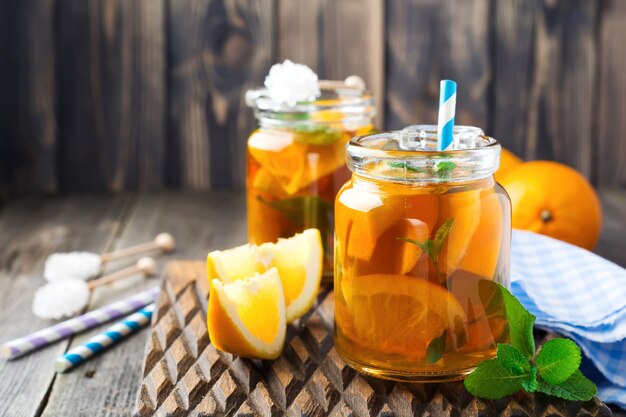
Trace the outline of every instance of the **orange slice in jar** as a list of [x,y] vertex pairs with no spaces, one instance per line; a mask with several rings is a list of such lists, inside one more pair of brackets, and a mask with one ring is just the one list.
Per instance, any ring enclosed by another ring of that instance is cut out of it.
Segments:
[[480,213],[477,227],[471,239],[468,244],[465,255],[461,260],[459,264],[459,268],[476,274],[487,279],[493,279],[496,269],[500,252],[503,230],[503,210],[499,195],[495,193],[494,188],[490,188],[481,191],[480,206]]
[[269,172],[266,168],[260,167],[253,175],[251,179],[251,188],[253,189],[260,190],[276,198],[281,199],[287,197],[287,193],[284,190],[280,181],[274,175]]
[[248,150],[250,155],[260,166],[259,170],[263,169],[268,174],[274,177],[275,181],[279,184],[287,194],[292,195],[300,188],[301,177],[305,168],[306,146],[294,142],[294,137],[293,133],[286,131],[262,131],[258,130],[251,135],[248,144]]
[[341,326],[355,342],[377,352],[403,355],[410,359],[424,359],[429,342],[442,335],[445,330],[452,332],[466,323],[465,313],[456,298],[443,287],[421,278],[389,274],[378,274],[352,277],[346,277],[342,282],[342,290],[345,300],[345,315],[349,317],[348,326]]
[[[440,195],[439,204],[439,217],[435,230],[437,230],[447,221],[452,218],[454,221],[447,237],[444,242],[441,252],[438,259],[441,275],[440,279],[445,279],[445,277],[452,274],[459,266],[461,262],[466,255],[480,221],[481,212],[480,195],[480,189],[471,189],[469,190],[446,193]],[[476,242],[482,244],[485,242]]]
[[[346,256],[352,260],[371,261],[378,240],[386,230],[387,230],[402,217],[402,206],[397,206],[383,199],[384,197],[373,191],[347,183],[339,193],[336,203],[335,218],[335,225],[337,237],[343,243],[340,255],[343,260]],[[397,203],[402,203],[398,198]]]
[[455,335],[456,351],[470,353],[496,347],[497,343],[505,342],[507,324],[504,303],[500,289],[495,282],[489,279],[485,279],[478,275],[459,269],[447,280],[447,287],[459,302],[467,317],[467,327]]

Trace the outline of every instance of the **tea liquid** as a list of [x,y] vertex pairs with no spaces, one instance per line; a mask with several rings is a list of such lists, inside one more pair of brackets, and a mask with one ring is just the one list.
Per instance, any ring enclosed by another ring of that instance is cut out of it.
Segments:
[[455,379],[467,374],[480,362],[494,357],[497,343],[507,342],[508,331],[503,302],[496,283],[508,283],[508,247],[510,243],[510,204],[505,192],[490,178],[458,185],[441,183],[418,186],[361,178],[355,174],[339,193],[336,207],[335,332],[335,345],[342,357],[359,370],[387,378],[414,381],[431,381]]
[[326,274],[332,274],[333,266],[333,251],[334,203],[337,192],[349,177],[350,173],[345,164],[345,146],[352,136],[370,132],[373,127],[369,125],[354,131],[348,131],[338,126],[319,128],[312,130],[274,129],[263,128],[254,132],[248,142],[247,196],[248,212],[248,233],[250,242],[258,244],[275,241],[280,237],[289,237],[308,228],[318,228],[321,233],[325,251],[324,268]]

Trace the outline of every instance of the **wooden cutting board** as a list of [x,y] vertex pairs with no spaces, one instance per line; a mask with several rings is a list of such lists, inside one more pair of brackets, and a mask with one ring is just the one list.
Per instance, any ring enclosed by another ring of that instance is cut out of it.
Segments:
[[145,353],[143,379],[136,401],[134,416],[279,416],[286,415],[325,416],[413,416],[611,416],[611,410],[597,399],[584,403],[568,402],[538,394],[521,393],[498,401],[481,400],[469,394],[461,382],[434,384],[403,384],[362,376],[344,364],[334,349],[332,335],[334,302],[331,287],[321,289],[315,308],[297,322],[289,326],[283,355],[275,361],[252,361],[219,351],[210,344],[206,323],[208,288],[204,261],[174,261],[167,265]]

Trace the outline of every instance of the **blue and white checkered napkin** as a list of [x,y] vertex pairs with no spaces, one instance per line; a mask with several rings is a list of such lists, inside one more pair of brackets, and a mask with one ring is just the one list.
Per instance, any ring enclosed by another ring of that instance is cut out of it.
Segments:
[[533,315],[537,316],[536,323],[538,327],[559,332],[576,341],[599,372],[597,376],[589,375],[598,385],[598,397],[604,401],[614,403],[626,409],[626,270],[586,250],[549,237],[521,230],[513,230],[511,268],[512,292]]

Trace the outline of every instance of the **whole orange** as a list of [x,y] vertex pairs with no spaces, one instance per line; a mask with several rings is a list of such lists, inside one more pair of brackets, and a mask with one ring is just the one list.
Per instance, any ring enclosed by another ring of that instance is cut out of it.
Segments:
[[549,161],[533,161],[519,165],[507,173],[500,182],[509,194],[512,204],[512,227],[536,232],[550,236],[590,250],[596,245],[600,233],[602,218],[600,202],[592,186],[579,172],[563,164]]
[[500,165],[498,171],[494,174],[496,181],[500,182],[503,176],[517,166],[523,163],[523,160],[518,157],[510,151],[502,147],[501,152]]

